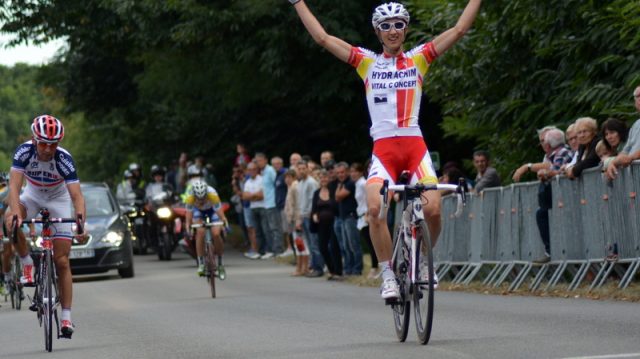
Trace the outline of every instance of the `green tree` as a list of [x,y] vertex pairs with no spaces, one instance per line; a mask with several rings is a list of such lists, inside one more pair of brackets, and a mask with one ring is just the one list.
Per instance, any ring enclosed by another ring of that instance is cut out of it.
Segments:
[[0,171],[7,172],[11,165],[11,158],[16,147],[22,142],[30,138],[30,131],[29,126],[36,115],[46,112],[48,108],[42,106],[45,101],[44,89],[38,81],[39,68],[22,64],[18,64],[12,67],[0,66]]
[[[617,0],[611,1],[592,1],[570,0],[547,2],[528,0],[500,0],[483,3],[482,11],[473,28],[462,41],[438,61],[438,65],[433,67],[431,80],[426,90],[432,100],[442,105],[444,116],[443,128],[447,136],[460,141],[475,141],[479,147],[487,148],[493,153],[498,169],[504,178],[520,163],[540,160],[541,153],[537,140],[535,129],[551,124],[564,128],[578,117],[589,116],[601,121],[611,116],[631,121],[635,117],[631,95],[634,87],[640,84],[640,58],[637,51],[640,40],[640,7],[636,1]],[[424,0],[411,0],[411,5],[417,15],[420,31],[413,32],[413,39],[418,42],[429,38],[455,23],[466,1]]]

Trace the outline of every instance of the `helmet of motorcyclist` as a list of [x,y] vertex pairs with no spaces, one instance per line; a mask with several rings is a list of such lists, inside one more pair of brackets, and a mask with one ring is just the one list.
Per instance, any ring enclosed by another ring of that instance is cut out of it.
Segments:
[[394,2],[388,2],[380,5],[376,7],[372,15],[372,25],[376,30],[380,24],[388,20],[393,19],[399,19],[403,21],[408,25],[410,21],[410,16],[408,11],[402,4]]
[[202,180],[197,180],[192,183],[192,191],[196,198],[201,199],[205,198],[207,194],[208,190],[208,186],[206,182]]
[[203,174],[202,169],[197,166],[194,164],[193,164],[189,166],[187,170],[187,176],[190,178],[195,177],[199,177],[203,176]]
[[60,120],[50,115],[42,115],[35,118],[31,126],[32,137],[38,142],[42,142],[50,144],[55,144],[61,141],[64,136],[64,128]]
[[130,170],[126,169],[123,174],[124,178],[127,179],[132,178],[133,176],[133,175]]
[[164,168],[164,167],[157,165],[153,165],[151,168],[151,176],[153,177],[157,175],[161,175],[164,176],[166,172]]

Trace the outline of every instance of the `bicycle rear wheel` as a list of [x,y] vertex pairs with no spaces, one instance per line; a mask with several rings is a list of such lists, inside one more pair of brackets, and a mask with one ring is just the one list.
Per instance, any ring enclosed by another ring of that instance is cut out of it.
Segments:
[[407,338],[410,315],[410,302],[406,296],[406,287],[408,271],[408,264],[406,260],[407,249],[404,243],[403,235],[400,227],[396,232],[394,238],[393,245],[395,256],[392,261],[392,269],[394,272],[399,283],[400,296],[396,303],[391,304],[394,320],[394,325],[397,337],[400,342],[404,342]]
[[206,268],[208,273],[207,275],[207,279],[210,285],[211,293],[212,298],[216,298],[216,294],[215,281],[217,265],[213,242],[211,241],[206,244],[206,263],[207,261]]
[[54,295],[53,292],[53,265],[50,251],[45,251],[44,266],[43,272],[44,276],[43,280],[44,284],[43,301],[43,323],[45,339],[45,348],[48,352],[52,352],[53,322]]
[[[419,342],[425,346],[429,341],[432,329],[434,304],[434,278],[433,257],[432,244],[427,226],[424,221],[420,221],[416,227],[417,252],[414,270],[416,274],[416,278],[420,279],[420,256],[426,256],[422,260],[426,265],[428,272],[428,283],[418,282],[413,286],[414,316]],[[423,245],[426,250],[421,251]]]

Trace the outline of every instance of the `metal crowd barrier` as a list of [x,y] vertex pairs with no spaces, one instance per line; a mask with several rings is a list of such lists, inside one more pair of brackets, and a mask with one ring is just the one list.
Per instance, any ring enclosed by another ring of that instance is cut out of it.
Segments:
[[636,162],[629,167],[620,170],[619,178],[613,181],[604,179],[599,167],[584,171],[580,178],[572,180],[559,175],[552,180],[552,207],[549,211],[550,229],[551,259],[549,263],[535,264],[534,260],[543,256],[544,250],[536,222],[539,182],[520,183],[502,187],[486,189],[479,195],[470,195],[462,215],[458,217],[453,216],[456,205],[454,196],[443,197],[442,209],[443,225],[441,234],[434,252],[438,276],[443,280],[450,280],[454,283],[467,285],[474,279],[482,280],[483,285],[497,287],[508,281],[510,292],[528,282],[529,290],[550,290],[561,282],[568,283],[568,290],[575,290],[585,281],[591,281],[590,290],[601,286],[608,280],[615,277],[619,280],[619,288],[624,289],[632,282],[640,268],[640,199],[636,196],[640,189],[640,162]]

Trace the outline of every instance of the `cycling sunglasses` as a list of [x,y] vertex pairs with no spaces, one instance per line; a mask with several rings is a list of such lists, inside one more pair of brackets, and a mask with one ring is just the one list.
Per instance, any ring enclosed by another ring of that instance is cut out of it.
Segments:
[[402,30],[408,25],[403,21],[392,22],[385,22],[381,23],[376,27],[380,30],[386,32],[391,31],[392,27],[396,29],[397,30]]

